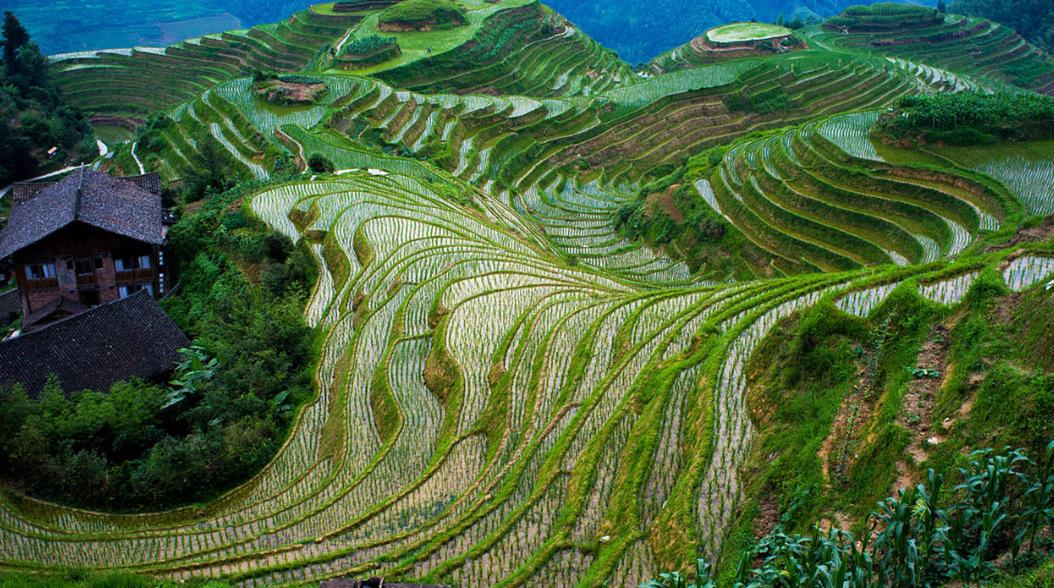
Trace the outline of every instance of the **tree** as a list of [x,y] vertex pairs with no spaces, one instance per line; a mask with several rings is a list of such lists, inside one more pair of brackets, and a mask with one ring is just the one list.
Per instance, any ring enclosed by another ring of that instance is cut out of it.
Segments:
[[94,157],[95,147],[90,124],[78,109],[65,104],[60,89],[50,80],[48,61],[12,12],[6,11],[0,28],[2,52],[0,67],[0,185],[33,176],[48,160],[47,150],[58,144],[65,148],[65,154],[75,158],[80,154]]
[[945,0],[938,0],[938,2],[936,8],[937,12],[942,14],[946,13],[947,9],[946,5]]
[[334,164],[328,158],[318,153],[310,155],[308,163],[311,170],[320,173],[332,173],[335,168]]
[[30,42],[30,38],[29,33],[21,24],[13,12],[9,11],[5,11],[2,29],[3,39],[3,60],[9,76],[12,72],[12,69],[17,67],[17,56],[20,49]]

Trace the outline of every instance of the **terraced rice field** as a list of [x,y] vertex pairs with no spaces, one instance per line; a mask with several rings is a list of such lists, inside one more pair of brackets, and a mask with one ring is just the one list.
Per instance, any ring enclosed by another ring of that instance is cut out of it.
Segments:
[[947,15],[943,24],[926,28],[902,27],[894,31],[845,33],[830,31],[815,31],[808,34],[809,41],[816,46],[876,53],[915,62],[964,76],[1012,84],[1049,95],[1054,94],[1054,58],[1029,43],[1010,28],[981,18]]
[[[518,213],[484,192],[473,192],[471,205],[458,205],[437,194],[430,183],[393,171],[384,176],[358,172],[267,187],[252,197],[251,208],[267,223],[297,239],[309,231],[323,272],[307,310],[310,321],[328,332],[318,374],[319,397],[299,415],[291,438],[273,463],[248,484],[208,507],[147,516],[113,516],[69,510],[24,499],[5,502],[0,514],[0,558],[41,564],[133,569],[177,578],[220,577],[248,586],[303,582],[351,572],[440,579],[463,585],[518,585],[556,574],[568,583],[591,585],[606,579],[622,586],[650,576],[664,535],[679,529],[716,555],[739,490],[734,474],[753,433],[746,415],[744,361],[778,320],[827,296],[858,315],[869,311],[897,284],[918,280],[921,294],[942,304],[956,304],[978,271],[976,265],[929,271],[914,267],[725,285],[647,286],[626,267],[569,267],[541,234],[526,233],[512,222]],[[580,216],[551,215],[546,231],[570,247],[607,252],[587,211]],[[524,200],[530,206],[584,207],[601,197],[592,186],[566,184]],[[1007,265],[1007,280],[1018,289],[1054,273],[1052,258],[1032,254]],[[308,224],[293,223],[292,210],[314,211]]]
[[786,274],[804,271],[835,271],[870,265],[928,263],[943,257],[960,255],[980,233],[994,231],[1005,223],[1013,223],[1032,211],[1027,198],[1019,198],[1002,186],[966,172],[885,163],[868,137],[878,113],[856,113],[812,122],[785,132],[734,144],[713,176],[695,182],[701,197],[756,244],[776,257],[775,267]]
[[[888,163],[868,138],[879,112],[906,94],[977,87],[973,77],[947,63],[819,50],[698,67],[644,80],[561,20],[541,37],[536,3],[494,12],[528,39],[481,38],[463,78],[445,78],[456,56],[437,55],[429,66],[402,64],[370,77],[308,70],[330,86],[324,104],[274,109],[251,96],[249,80],[232,72],[249,58],[204,59],[180,87],[163,88],[141,108],[165,108],[175,124],[160,131],[162,149],[143,157],[144,165],[174,181],[190,171],[209,144],[242,180],[259,179],[245,205],[272,228],[308,245],[321,270],[304,317],[326,336],[316,375],[318,397],[300,412],[285,447],[258,476],[210,505],[127,517],[69,509],[14,495],[0,496],[0,566],[75,566],[136,571],[177,579],[222,578],[239,586],[295,585],[343,575],[413,578],[465,586],[629,586],[702,554],[717,556],[744,488],[739,476],[755,432],[747,411],[747,359],[776,325],[799,310],[828,301],[849,315],[868,316],[897,288],[912,289],[934,304],[956,305],[982,276],[1000,276],[1012,290],[1046,286],[1054,277],[1054,252],[1035,245],[983,254],[975,241],[1050,208],[1049,171],[1038,162],[995,161],[974,171]],[[702,282],[684,263],[619,235],[614,213],[650,179],[708,146],[731,145],[711,176],[689,178],[700,198],[773,258],[774,279],[733,283]],[[138,117],[135,107],[118,112],[99,97],[103,69],[128,69],[113,82],[130,93],[161,71],[128,66],[135,60],[188,68],[202,51],[238,40],[249,54],[266,33],[277,39],[310,24],[313,38],[343,39],[370,14],[335,13],[331,8],[295,16],[293,22],[176,47],[161,55],[78,57],[58,64],[66,84],[98,111]],[[338,171],[275,181],[277,160],[292,155],[301,167],[313,153],[327,157]],[[787,108],[762,114],[735,106],[780,89]],[[292,69],[313,53],[283,50]]]
[[736,43],[782,37],[790,35],[792,31],[785,27],[763,23],[751,22],[749,23],[735,23],[721,26],[707,31],[706,36],[708,40],[717,43]]
[[164,49],[143,48],[65,55],[57,59],[54,65],[55,75],[68,101],[89,113],[107,119],[142,120],[152,112],[165,111],[217,85],[254,69],[278,72],[294,72],[307,68],[320,49],[340,39],[362,17],[352,14],[324,14],[311,9],[296,14],[279,24],[257,26],[245,31],[236,31],[188,40]]

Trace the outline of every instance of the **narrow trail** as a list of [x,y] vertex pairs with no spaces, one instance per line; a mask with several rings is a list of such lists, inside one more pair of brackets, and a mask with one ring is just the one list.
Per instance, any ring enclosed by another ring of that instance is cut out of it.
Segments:
[[131,154],[138,168],[140,175],[147,173],[143,164],[139,158],[137,154],[137,142],[133,144],[131,150]]

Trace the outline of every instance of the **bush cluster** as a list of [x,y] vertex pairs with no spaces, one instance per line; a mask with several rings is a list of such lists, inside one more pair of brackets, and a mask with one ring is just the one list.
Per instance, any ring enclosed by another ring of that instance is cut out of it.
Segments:
[[380,16],[379,21],[381,25],[402,25],[416,28],[425,26],[436,29],[455,27],[465,23],[465,11],[456,3],[450,0],[404,0],[386,9]]
[[920,28],[940,25],[943,21],[943,17],[938,10],[919,5],[884,2],[867,5],[856,5],[847,7],[840,15],[830,18],[824,25],[829,28],[836,28],[847,27],[851,30],[860,31],[889,30],[902,30],[908,28]]
[[880,122],[880,131],[893,140],[940,142],[957,145],[975,145],[1010,140],[1033,140],[1054,138],[1054,98],[1033,93],[1008,93],[986,94],[978,92],[951,93],[907,97],[902,100],[899,109],[883,117]]
[[384,37],[377,35],[371,35],[354,39],[345,44],[341,51],[341,55],[364,55],[385,50],[397,45],[397,40],[393,37]]

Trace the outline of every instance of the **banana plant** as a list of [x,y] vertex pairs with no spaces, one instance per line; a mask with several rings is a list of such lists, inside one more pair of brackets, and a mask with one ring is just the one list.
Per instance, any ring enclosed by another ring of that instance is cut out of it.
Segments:
[[175,376],[170,382],[170,386],[167,403],[161,408],[168,408],[176,405],[186,400],[200,395],[205,385],[214,377],[219,364],[218,359],[210,357],[206,350],[202,346],[193,345],[179,350],[183,358],[177,365],[175,371]]

